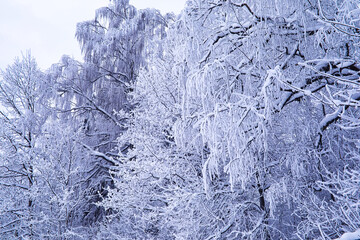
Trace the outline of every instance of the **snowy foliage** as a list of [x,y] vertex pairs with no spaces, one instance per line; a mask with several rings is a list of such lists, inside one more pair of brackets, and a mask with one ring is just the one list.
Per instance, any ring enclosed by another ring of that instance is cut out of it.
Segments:
[[0,89],[0,192],[0,233],[7,238],[43,239],[358,239],[360,224],[359,204],[360,158],[359,109],[360,105],[359,60],[360,14],[358,1],[352,0],[205,0],[190,0],[180,15],[162,15],[155,9],[138,10],[126,0],[111,0],[109,5],[96,11],[95,19],[77,24],[76,36],[84,56],[84,63],[65,56],[45,73],[40,73],[30,55],[18,60],[1,74]]

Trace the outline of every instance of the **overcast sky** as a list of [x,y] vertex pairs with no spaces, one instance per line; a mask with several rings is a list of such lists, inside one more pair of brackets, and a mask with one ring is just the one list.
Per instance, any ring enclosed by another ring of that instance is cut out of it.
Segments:
[[[32,54],[36,59],[41,69],[45,70],[53,63],[57,63],[63,54],[67,54],[81,60],[80,48],[74,37],[77,22],[92,19],[96,8],[108,5],[109,0],[0,0],[0,68],[4,69],[7,65],[12,63],[16,56],[21,56],[21,52],[30,49]],[[171,12],[180,13],[185,4],[186,0],[130,0],[130,4],[140,9],[145,8],[158,8],[162,13]]]

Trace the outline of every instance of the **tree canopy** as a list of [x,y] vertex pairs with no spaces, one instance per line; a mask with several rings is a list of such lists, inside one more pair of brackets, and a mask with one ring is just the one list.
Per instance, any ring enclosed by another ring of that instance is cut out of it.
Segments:
[[360,130],[360,64],[359,60],[360,6],[357,0],[189,0],[179,15],[170,14],[162,15],[156,9],[137,9],[127,0],[111,0],[107,6],[96,10],[94,19],[77,24],[76,36],[84,57],[83,62],[64,56],[43,73],[39,70],[33,57],[28,53],[0,73],[0,235],[8,239],[342,239],[358,239],[360,228]]

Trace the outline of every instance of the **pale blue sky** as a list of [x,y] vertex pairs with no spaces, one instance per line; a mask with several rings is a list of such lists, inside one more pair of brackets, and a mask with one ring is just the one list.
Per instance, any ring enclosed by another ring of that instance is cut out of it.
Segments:
[[[0,68],[4,69],[9,64],[11,64],[16,56],[20,56],[22,51],[24,52],[28,49],[31,49],[32,55],[35,56],[40,67],[44,70],[54,63],[58,62],[60,58],[63,54],[67,54],[81,60],[81,58],[79,46],[74,37],[77,22],[94,18],[95,9],[107,5],[110,0],[0,0]],[[130,0],[130,3],[138,8],[157,8],[163,13],[172,11],[179,14],[185,4],[186,0]]]

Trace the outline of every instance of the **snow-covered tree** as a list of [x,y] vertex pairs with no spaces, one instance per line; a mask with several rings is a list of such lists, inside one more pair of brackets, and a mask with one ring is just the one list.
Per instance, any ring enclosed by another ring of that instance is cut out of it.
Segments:
[[[66,56],[62,59],[61,63],[54,65],[51,71],[52,78],[56,81],[58,92],[56,99],[56,106],[63,117],[68,118],[68,122],[77,122],[78,128],[82,127],[84,135],[79,141],[91,156],[87,161],[88,168],[87,189],[85,204],[78,208],[78,215],[83,215],[77,220],[85,227],[101,220],[105,213],[105,209],[95,204],[107,195],[107,187],[113,187],[113,182],[110,170],[121,163],[120,153],[128,148],[129,144],[125,143],[121,148],[117,148],[117,139],[126,129],[124,124],[128,117],[122,116],[132,108],[128,95],[132,90],[131,86],[136,80],[140,66],[146,66],[147,57],[151,52],[156,50],[148,47],[148,42],[152,39],[160,39],[164,37],[166,21],[157,10],[138,10],[126,1],[110,1],[109,5],[96,11],[95,19],[78,24],[76,36],[80,44],[84,57],[84,63],[78,62]],[[152,47],[160,47],[153,43]]]
[[14,63],[1,72],[0,85],[0,120],[1,128],[0,136],[1,140],[0,157],[1,161],[0,170],[1,200],[0,223],[0,234],[9,238],[21,238],[32,239],[36,237],[36,233],[34,229],[34,224],[36,219],[37,199],[39,193],[37,190],[34,165],[36,164],[37,154],[36,149],[37,139],[41,132],[41,127],[44,123],[47,117],[46,109],[43,107],[47,84],[43,82],[44,78],[31,54],[29,52],[24,55],[22,59],[16,59]]
[[162,15],[155,9],[138,10],[126,0],[111,0],[108,6],[96,10],[95,19],[78,24],[76,35],[84,56],[84,63],[65,56],[44,74],[37,70],[34,60],[28,55],[1,73],[0,90],[0,207],[0,233],[7,238],[44,239],[342,239],[356,239],[360,229],[359,200],[359,108],[360,104],[359,71],[360,6],[357,0],[190,0],[180,15]]
[[[297,236],[301,238],[336,237],[340,236],[343,230],[337,229],[335,233],[323,229],[319,219],[314,220],[311,210],[321,214],[319,203],[334,200],[334,194],[326,188],[319,187],[319,182],[325,181],[338,170],[342,171],[350,159],[344,160],[339,156],[329,153],[340,150],[342,155],[346,153],[345,142],[337,139],[357,136],[338,128],[332,129],[324,141],[323,133],[330,125],[344,116],[344,124],[356,123],[356,82],[351,82],[352,88],[334,85],[336,74],[343,69],[345,78],[340,83],[346,83],[348,78],[356,79],[356,60],[345,60],[351,56],[356,59],[357,53],[353,38],[356,33],[356,18],[348,19],[356,13],[356,3],[349,1],[296,1],[189,1],[187,6],[168,34],[163,53],[140,75],[134,93],[138,108],[134,113],[135,123],[130,127],[132,135],[122,142],[131,141],[134,146],[133,155],[127,155],[129,167],[127,173],[121,172],[118,184],[124,190],[128,184],[135,187],[133,194],[113,191],[109,203],[111,207],[121,202],[118,209],[130,210],[124,206],[140,200],[141,192],[150,199],[134,205],[136,214],[134,226],[143,218],[148,224],[144,208],[155,214],[158,222],[164,215],[174,237],[209,239],[216,238],[276,239]],[[172,179],[163,176],[173,159],[184,167],[190,158],[194,175],[183,169],[180,175],[184,180],[201,177],[179,188],[176,180],[167,185],[168,194],[156,188],[165,179]],[[155,210],[148,206],[154,198],[163,200],[166,206],[157,206]],[[182,215],[172,206],[180,206],[182,199],[186,210],[191,205],[193,216],[183,209]],[[351,116],[343,115],[343,111],[333,107],[333,103],[343,105]],[[198,180],[203,181],[204,191],[200,190]],[[350,34],[339,30],[339,26],[347,28]],[[338,14],[331,20],[324,17],[331,14]],[[176,216],[179,220],[171,223],[171,218]],[[166,148],[161,142],[169,142]],[[335,2],[337,9],[331,8]],[[341,97],[342,101],[332,99]],[[205,207],[199,207],[205,202]]]

